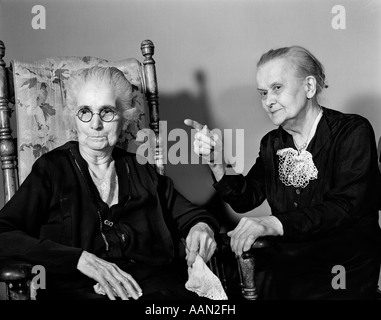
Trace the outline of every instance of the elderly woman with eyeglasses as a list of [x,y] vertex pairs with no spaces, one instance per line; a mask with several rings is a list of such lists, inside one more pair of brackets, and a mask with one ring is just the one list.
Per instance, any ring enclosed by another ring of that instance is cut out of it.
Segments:
[[[170,178],[158,175],[150,164],[142,165],[137,161],[136,156],[116,147],[120,132],[127,124],[131,108],[132,87],[121,71],[115,68],[95,67],[81,70],[72,76],[68,86],[68,105],[75,119],[79,141],[71,141],[62,146],[43,155],[35,163],[31,172],[14,196],[0,212],[0,255],[15,258],[45,267],[47,274],[47,288],[38,290],[37,299],[95,299],[99,298],[120,299],[194,299],[199,297],[185,288],[186,264],[177,248],[180,238],[186,238],[186,263],[191,267],[198,253],[206,262],[210,259],[216,247],[214,235],[219,229],[219,224],[208,212],[193,205],[176,190]],[[95,294],[95,288],[104,295]]]

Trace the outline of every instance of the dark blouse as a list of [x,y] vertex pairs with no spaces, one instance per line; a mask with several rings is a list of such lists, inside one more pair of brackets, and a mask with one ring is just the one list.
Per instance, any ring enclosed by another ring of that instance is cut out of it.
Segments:
[[[305,188],[297,188],[284,185],[279,178],[278,170],[279,159],[276,153],[278,149],[295,148],[292,136],[280,127],[270,132],[261,140],[259,157],[247,175],[225,175],[214,187],[236,212],[244,213],[258,206],[266,199],[271,207],[271,213],[279,219],[283,226],[284,236],[277,238],[277,251],[266,261],[276,261],[276,269],[270,278],[279,282],[267,281],[267,297],[297,298],[336,297],[365,297],[367,293],[376,291],[380,265],[381,238],[378,217],[380,186],[380,173],[378,169],[375,136],[369,121],[358,115],[346,114],[323,107],[323,116],[318,125],[317,130],[307,149],[312,154],[314,163],[318,170],[317,180],[311,180]],[[343,265],[346,270],[348,290],[333,290],[331,284],[333,276],[332,270],[335,265]]]
[[31,172],[16,193],[0,212],[0,256],[9,257],[44,266],[47,271],[47,282],[50,288],[81,288],[91,285],[93,281],[80,273],[76,267],[83,249],[105,259],[117,263],[121,268],[130,273],[140,284],[152,276],[159,276],[161,271],[168,270],[178,255],[177,244],[181,237],[185,237],[192,226],[199,221],[207,222],[217,234],[219,229],[219,223],[210,213],[193,205],[175,189],[171,179],[157,174],[150,164],[142,165],[138,163],[135,154],[129,154],[118,148],[113,149],[113,157],[119,184],[119,202],[111,207],[103,202],[90,176],[86,162],[80,155],[77,142],[70,142],[41,156],[34,164]]

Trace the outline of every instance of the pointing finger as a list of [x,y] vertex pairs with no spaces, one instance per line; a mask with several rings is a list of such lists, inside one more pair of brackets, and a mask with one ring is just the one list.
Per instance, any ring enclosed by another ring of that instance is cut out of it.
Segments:
[[204,126],[196,121],[194,120],[189,119],[185,119],[184,122],[187,125],[192,127],[197,130],[201,131],[202,130]]

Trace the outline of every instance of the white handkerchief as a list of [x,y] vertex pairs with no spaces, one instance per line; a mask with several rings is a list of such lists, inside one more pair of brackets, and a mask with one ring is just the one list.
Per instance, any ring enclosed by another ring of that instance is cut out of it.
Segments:
[[226,300],[228,299],[224,289],[219,279],[208,267],[205,263],[201,256],[197,255],[195,261],[191,267],[188,267],[188,280],[185,285],[186,289],[196,293],[201,297],[205,297],[212,300]]

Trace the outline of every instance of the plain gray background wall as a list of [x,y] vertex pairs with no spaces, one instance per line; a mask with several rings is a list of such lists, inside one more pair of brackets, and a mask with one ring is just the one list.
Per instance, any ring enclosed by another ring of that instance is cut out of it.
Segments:
[[[158,75],[161,119],[168,120],[168,128],[182,128],[190,132],[182,123],[185,118],[193,118],[214,128],[244,129],[244,174],[251,168],[258,153],[259,142],[262,136],[273,127],[261,107],[259,98],[256,92],[255,65],[262,53],[272,48],[297,44],[308,48],[324,65],[329,86],[320,99],[322,105],[342,111],[361,114],[369,119],[374,128],[377,139],[381,134],[380,84],[381,80],[381,0],[311,0],[307,1],[253,0],[97,0],[90,1],[58,0],[1,0],[0,5],[0,39],[4,41],[6,48],[5,60],[8,66],[10,59],[30,61],[47,57],[71,55],[80,56],[89,55],[114,60],[135,57],[141,59],[140,44],[142,40],[151,39],[156,47],[155,57]],[[209,171],[205,165],[168,165],[167,174],[173,178],[178,189],[191,200],[219,212],[228,226],[234,225],[239,216],[233,212],[215,196]],[[34,29],[31,22],[36,13],[31,13],[34,5],[42,5],[46,11],[46,29]],[[339,12],[331,12],[335,5],[341,5],[345,12],[345,20],[340,19],[341,27],[345,22],[345,29],[335,29],[331,21],[337,21]],[[267,203],[245,215],[269,214]],[[4,203],[2,190],[0,190],[0,206]]]

